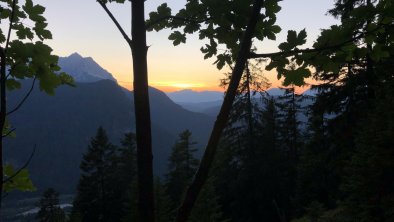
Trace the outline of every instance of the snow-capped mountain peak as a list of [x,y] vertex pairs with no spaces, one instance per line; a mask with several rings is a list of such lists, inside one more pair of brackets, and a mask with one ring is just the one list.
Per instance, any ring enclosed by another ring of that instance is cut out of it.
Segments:
[[98,64],[90,57],[84,57],[76,52],[67,57],[59,57],[59,65],[62,71],[72,76],[76,82],[93,82],[105,79],[108,79],[116,82],[116,79],[108,71],[104,69]]

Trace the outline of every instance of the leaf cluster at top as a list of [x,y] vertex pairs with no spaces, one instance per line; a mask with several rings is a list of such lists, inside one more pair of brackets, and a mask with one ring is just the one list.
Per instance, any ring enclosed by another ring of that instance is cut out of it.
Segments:
[[[6,83],[9,90],[20,88],[21,83],[17,80],[29,78],[35,78],[39,80],[40,89],[49,94],[53,94],[56,87],[62,84],[66,84],[73,85],[73,78],[64,73],[60,73],[60,67],[57,65],[58,57],[52,54],[52,49],[42,41],[48,39],[52,39],[52,34],[47,28],[48,24],[44,16],[45,8],[38,4],[34,4],[32,0],[26,0],[21,3],[10,0],[0,0],[0,22],[4,24],[5,29],[0,29],[0,45],[6,56],[7,75],[7,79]],[[14,34],[8,35],[9,31],[15,32],[17,38],[13,38]]]
[[[169,37],[175,46],[186,42],[186,34],[198,33],[199,39],[208,41],[201,49],[205,59],[216,56],[215,65],[221,70],[226,64],[231,65],[234,61],[236,55],[245,30],[247,26],[254,1],[252,0],[234,0],[230,1],[212,0],[188,0],[184,8],[174,14],[166,3],[159,6],[156,11],[149,14],[149,18],[147,22],[147,27],[149,31],[153,30],[158,31],[165,28],[169,28],[173,30]],[[259,21],[254,34],[254,38],[261,41],[266,38],[273,40],[275,39],[275,34],[280,32],[281,28],[275,24],[276,20],[276,14],[281,9],[276,0],[266,0],[264,3]],[[219,49],[222,45],[224,50]]]
[[362,65],[368,57],[374,62],[380,62],[388,59],[393,53],[392,43],[394,39],[394,3],[391,1],[383,0],[373,4],[368,4],[360,5],[349,12],[346,17],[342,18],[342,25],[334,25],[327,29],[324,29],[313,45],[313,49],[309,49],[303,50],[299,48],[306,43],[306,34],[305,29],[299,32],[291,31],[288,32],[287,42],[282,43],[278,46],[281,53],[279,53],[271,57],[271,61],[266,68],[268,70],[276,69],[279,78],[285,76],[284,85],[290,85],[292,84],[300,86],[305,84],[304,79],[312,76],[311,67],[316,70],[313,77],[317,79],[331,81],[337,79],[339,74],[349,63]]

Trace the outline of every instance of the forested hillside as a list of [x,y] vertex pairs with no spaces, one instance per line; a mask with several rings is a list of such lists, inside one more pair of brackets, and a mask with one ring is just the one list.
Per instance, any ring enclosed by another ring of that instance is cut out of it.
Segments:
[[[5,161],[21,167],[29,157],[36,145],[36,149],[34,155],[29,165],[29,169],[34,183],[40,192],[44,189],[51,187],[62,193],[74,193],[79,175],[79,163],[90,139],[100,125],[107,130],[111,141],[118,144],[124,133],[133,131],[133,104],[122,88],[112,81],[108,80],[102,80],[97,82],[87,83],[77,83],[75,87],[60,87],[57,91],[56,96],[48,96],[35,89],[22,108],[11,117],[14,127],[18,129],[15,138],[6,139],[7,149],[5,153]],[[152,112],[153,121],[154,149],[155,156],[154,165],[156,175],[164,175],[171,146],[176,139],[176,135],[182,130],[189,129],[195,131],[195,138],[200,144],[201,148],[206,141],[209,127],[213,121],[210,117],[187,111],[174,103],[158,90],[151,88],[152,110],[158,110]],[[10,101],[20,101],[32,82],[23,82],[23,88],[9,95]],[[10,103],[10,107],[14,107],[15,103]],[[172,119],[165,116],[172,116],[177,118]],[[44,170],[47,176],[41,176]]]

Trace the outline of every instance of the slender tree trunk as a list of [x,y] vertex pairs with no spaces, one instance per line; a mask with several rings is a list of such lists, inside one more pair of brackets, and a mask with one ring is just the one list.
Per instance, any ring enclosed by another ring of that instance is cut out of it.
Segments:
[[246,80],[247,88],[247,114],[248,122],[249,140],[249,147],[251,154],[254,154],[254,150],[255,146],[254,141],[254,135],[253,118],[253,114],[251,92],[250,85],[251,75],[249,67],[249,63],[247,61],[246,68],[246,75],[247,81]]
[[[0,51],[0,55],[1,59],[0,64],[0,113],[0,129],[1,134],[0,141],[0,210],[2,205],[3,187],[4,176],[3,167],[3,139],[5,122],[7,109],[6,108],[6,56],[5,52],[3,48],[1,48]],[[1,217],[0,220],[1,222]]]
[[253,10],[251,13],[251,17],[243,37],[239,53],[236,60],[235,66],[232,72],[232,75],[227,92],[220,111],[216,120],[212,131],[205,151],[198,170],[191,184],[187,190],[183,201],[178,211],[175,221],[178,222],[186,222],[191,214],[191,211],[204,184],[208,177],[209,171],[215,156],[220,137],[228,121],[230,112],[243,71],[244,71],[246,62],[249,56],[252,40],[264,0],[256,0],[253,6]]
[[[0,213],[2,207],[3,187],[4,183],[3,156],[3,145],[4,128],[6,120],[7,113],[6,88],[6,53],[9,46],[14,17],[15,15],[15,11],[17,0],[12,0],[12,9],[10,18],[9,22],[8,32],[5,47],[0,47],[0,89],[0,130],[1,134],[0,141]],[[0,221],[1,222],[1,216]]]
[[130,47],[132,52],[133,69],[134,77],[134,99],[136,126],[136,131],[138,180],[138,214],[139,221],[146,222],[154,222],[154,203],[153,184],[152,149],[151,126],[149,100],[148,75],[147,64],[147,52],[148,48],[146,44],[146,33],[144,9],[144,4],[145,0],[131,0],[131,11],[132,15],[131,20],[132,34],[131,32],[132,38],[130,39],[114,16],[107,7],[105,2],[99,0],[98,2],[106,12],[111,19],[115,24]]
[[292,91],[291,112],[291,118],[293,123],[291,131],[292,137],[291,144],[292,158],[293,164],[296,164],[298,160],[298,147],[297,141],[298,143],[297,131],[298,133],[297,124],[297,115],[296,98],[295,89],[296,88],[292,87]]
[[[376,81],[376,79],[374,71],[374,63],[371,57],[371,53],[373,49],[372,45],[371,43],[367,43],[367,47],[366,64],[367,85],[368,99],[369,99],[368,103],[371,103],[371,100],[374,100],[376,95],[375,94],[374,86]],[[366,5],[370,7],[372,7],[372,5],[371,0],[367,0]],[[366,28],[367,27],[373,22],[370,20],[368,20],[366,24]]]
[[138,199],[139,215],[139,221],[144,222],[154,222],[153,178],[152,159],[153,159],[152,152],[151,127],[150,112],[149,102],[148,83],[147,56],[146,33],[145,29],[144,6],[144,0],[133,0],[132,2],[132,52],[133,60],[134,82],[134,103],[135,107],[136,129],[137,152],[138,160],[138,183],[139,195]]

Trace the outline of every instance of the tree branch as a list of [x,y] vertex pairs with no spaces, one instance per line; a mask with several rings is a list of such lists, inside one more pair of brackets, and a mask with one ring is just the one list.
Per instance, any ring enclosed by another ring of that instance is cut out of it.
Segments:
[[131,48],[132,46],[132,41],[128,35],[126,33],[122,27],[111,12],[108,8],[105,3],[101,1],[97,1],[102,7],[111,19],[115,24],[118,29],[121,33],[124,38],[129,45]]
[[16,4],[17,0],[13,0],[12,5],[12,9],[10,19],[10,21],[8,33],[5,47],[4,50],[6,54],[7,49],[8,49],[11,36],[11,33],[13,25],[13,21],[15,16],[15,12]]
[[[5,51],[1,46],[0,48],[0,58],[1,56],[0,63],[0,129],[1,135],[3,135],[4,127],[6,119],[7,106],[6,99],[6,55]],[[2,196],[3,188],[3,182],[2,182],[4,177],[3,168],[3,137],[0,137],[0,196]],[[0,210],[2,203],[2,199],[0,199]]]
[[12,129],[4,135],[2,135],[2,138],[5,138],[6,137],[16,130],[16,128],[14,128]]
[[19,109],[27,99],[29,97],[33,90],[35,85],[36,79],[36,77],[34,77],[32,84],[29,90],[22,100],[21,101],[15,108],[8,112],[7,111],[7,115],[9,115],[13,113]]
[[171,19],[176,20],[187,22],[200,23],[206,22],[207,21],[211,19],[212,18],[209,18],[202,20],[199,21],[183,17],[175,16],[169,15],[171,16],[165,16],[157,19],[146,24],[146,30],[147,30],[153,26],[163,21]]
[[288,51],[283,51],[271,53],[260,53],[262,54],[254,53],[250,53],[249,58],[268,58],[280,56],[284,56],[287,57],[295,55],[301,53],[308,53],[319,52],[325,50],[335,49],[339,48],[348,43],[350,43],[356,40],[361,39],[364,35],[361,34],[347,41],[345,41],[339,44],[328,46],[318,48],[314,48],[310,49],[311,48],[303,49],[296,49]]
[[350,43],[363,38],[368,34],[372,34],[383,26],[384,27],[390,27],[390,25],[386,25],[380,24],[374,29],[370,31],[366,32],[362,32],[350,39],[341,43],[333,45],[330,45],[318,48],[314,48],[310,49],[311,48],[303,49],[298,49],[287,51],[283,51],[271,53],[263,53],[259,54],[255,53],[250,53],[249,58],[267,58],[281,56],[289,57],[300,53],[308,53],[319,52],[325,50],[337,49],[341,47],[346,44]]
[[20,168],[12,175],[3,180],[3,184],[10,181],[15,177],[23,170],[27,168],[27,167],[30,163],[35,153],[36,149],[36,145],[34,145],[33,150],[29,157],[23,166]]

